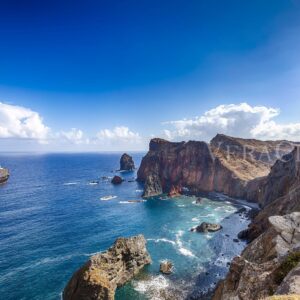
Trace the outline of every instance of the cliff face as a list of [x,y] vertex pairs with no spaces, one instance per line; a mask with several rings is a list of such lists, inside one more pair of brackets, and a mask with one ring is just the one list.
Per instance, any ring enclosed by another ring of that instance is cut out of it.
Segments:
[[248,238],[251,242],[240,256],[233,259],[230,270],[225,280],[220,283],[215,293],[214,300],[241,299],[259,299],[274,293],[279,295],[284,294],[300,294],[300,199],[300,148],[296,146],[291,153],[286,155],[275,163],[271,170],[269,175],[264,179],[264,184],[260,186],[260,202],[263,208],[250,225],[248,229],[242,233],[242,236]]
[[275,215],[284,215],[296,211],[300,211],[300,147],[296,146],[291,153],[284,156],[274,164],[269,174],[260,186],[259,201],[263,208],[250,225],[248,230],[246,230],[245,235],[249,240],[253,240],[268,228],[268,217]]
[[8,170],[4,168],[0,168],[0,183],[3,183],[7,181],[9,177],[9,174]]
[[220,282],[217,287],[214,295],[213,300],[219,300],[242,299],[252,300],[263,299],[268,296],[275,294],[279,295],[286,294],[298,294],[300,291],[300,276],[296,277],[299,271],[298,265],[300,261],[300,212],[296,212],[283,216],[273,216],[268,218],[269,224],[269,228],[256,239],[247,246],[240,256],[234,258],[231,263],[230,270],[225,280]]
[[[265,142],[256,140],[249,140],[230,137],[223,135],[217,135],[210,143],[191,141],[187,142],[175,143],[160,139],[152,139],[150,142],[149,151],[143,159],[140,167],[138,171],[138,180],[146,183],[145,186],[144,196],[148,197],[156,195],[160,192],[173,194],[181,191],[184,187],[189,189],[192,192],[208,192],[215,191],[224,193],[230,196],[245,198],[252,200],[258,197],[257,190],[265,176],[269,173],[271,165],[283,154],[290,151],[290,143],[282,141],[269,141]],[[148,180],[149,175],[152,179]]]
[[65,288],[63,292],[63,300],[114,300],[115,289],[119,286],[123,285],[141,270],[145,265],[150,263],[151,259],[147,251],[145,238],[141,235],[130,238],[121,238],[117,239],[113,246],[105,252],[97,254],[91,257],[79,270],[75,272]]

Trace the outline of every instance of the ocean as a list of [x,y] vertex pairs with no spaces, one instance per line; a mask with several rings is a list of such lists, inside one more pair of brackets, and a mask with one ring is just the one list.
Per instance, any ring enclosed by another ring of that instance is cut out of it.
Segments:
[[[93,254],[106,249],[111,246],[117,237],[143,234],[147,240],[147,246],[153,261],[134,279],[116,292],[116,300],[149,299],[163,299],[163,291],[171,291],[175,289],[182,299],[198,297],[209,288],[213,288],[216,282],[224,276],[228,270],[230,260],[244,249],[245,243],[233,241],[239,231],[247,227],[249,221],[235,213],[244,203],[230,201],[221,195],[214,195],[205,198],[202,204],[195,204],[196,197],[183,196],[164,200],[153,198],[143,202],[131,203],[127,200],[141,200],[142,186],[135,181],[136,172],[118,172],[120,153],[94,154],[0,154],[0,164],[10,169],[11,175],[8,182],[0,186],[0,291],[1,299],[10,300],[48,300],[60,299],[64,287],[73,273]],[[223,229],[215,233],[203,234],[190,232],[190,229],[204,221],[222,223]],[[165,259],[171,260],[175,266],[173,274],[166,276],[159,273],[159,263]],[[114,175],[121,175],[125,180],[120,186],[111,185],[110,181]],[[144,153],[133,153],[133,159],[138,167]],[[108,200],[102,200],[107,196],[113,196]]]

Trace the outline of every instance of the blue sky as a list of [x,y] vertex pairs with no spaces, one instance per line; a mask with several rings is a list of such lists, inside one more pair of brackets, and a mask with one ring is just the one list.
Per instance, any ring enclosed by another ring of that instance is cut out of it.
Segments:
[[0,1],[0,145],[2,151],[66,151],[143,150],[152,136],[158,136],[175,140],[200,139],[209,140],[215,133],[220,132],[246,137],[300,140],[299,114],[300,110],[300,0],[204,1],[91,1],[12,1]]

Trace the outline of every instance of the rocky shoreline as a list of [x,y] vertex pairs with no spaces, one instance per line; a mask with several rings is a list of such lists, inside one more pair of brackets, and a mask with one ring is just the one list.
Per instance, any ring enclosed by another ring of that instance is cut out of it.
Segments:
[[[217,192],[235,198],[242,198],[260,205],[261,210],[253,209],[250,212],[242,208],[235,212],[238,216],[252,220],[248,228],[242,231],[231,242],[238,243],[241,239],[247,240],[248,244],[239,256],[235,257],[227,266],[230,266],[227,276],[217,284],[215,290],[209,289],[208,293],[197,296],[195,299],[230,300],[246,300],[267,299],[274,295],[300,295],[300,166],[299,159],[300,147],[293,145],[294,149],[290,153],[287,141],[263,142],[255,140],[245,140],[218,135],[208,144],[201,142],[172,143],[159,139],[151,140],[148,154],[143,159],[138,172],[138,181],[144,183],[144,197],[152,197],[167,193],[169,197],[185,193],[195,195]],[[114,299],[114,292],[116,288],[132,278],[143,266],[151,261],[146,249],[144,237],[139,236],[138,246],[130,245],[136,250],[132,251],[127,247],[125,252],[118,246],[119,240],[107,251],[108,255],[99,254],[92,258],[74,274],[64,291],[64,300],[97,299]],[[218,231],[222,229],[222,225],[203,222],[190,230],[202,233]],[[173,265],[169,262],[161,266],[161,273],[170,274]],[[240,149],[250,142],[252,146],[251,153]],[[132,269],[126,270],[128,257]],[[200,196],[197,201],[201,204],[202,200]],[[128,243],[123,239],[121,245]],[[277,146],[284,144],[278,151]],[[99,274],[104,274],[102,278],[98,278]],[[93,295],[89,299],[86,295]]]
[[4,183],[8,180],[9,176],[9,171],[7,169],[3,168],[0,167],[0,184],[3,183]]

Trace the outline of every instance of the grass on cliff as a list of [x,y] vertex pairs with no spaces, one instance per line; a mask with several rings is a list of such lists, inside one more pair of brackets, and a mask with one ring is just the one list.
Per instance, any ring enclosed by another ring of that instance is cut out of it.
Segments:
[[274,280],[277,285],[280,285],[283,280],[290,271],[297,266],[297,265],[300,261],[300,252],[294,252],[290,254],[287,257],[275,271],[274,274]]

